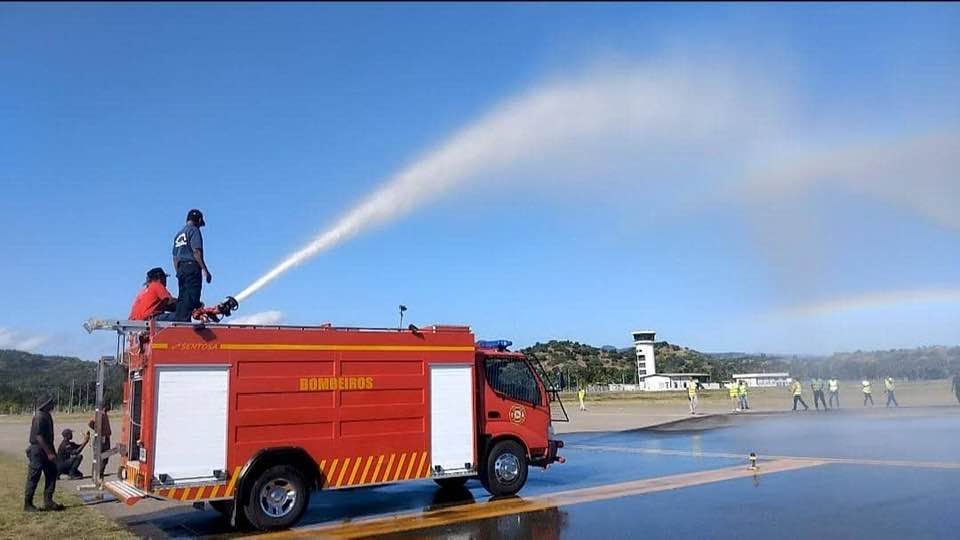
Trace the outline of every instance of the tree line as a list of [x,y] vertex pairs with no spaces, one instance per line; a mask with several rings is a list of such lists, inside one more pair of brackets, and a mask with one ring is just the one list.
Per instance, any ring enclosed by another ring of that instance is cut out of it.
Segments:
[[[709,354],[666,342],[656,342],[655,347],[657,373],[706,373],[713,382],[730,381],[734,373],[786,372],[795,378],[808,379],[812,377],[835,377],[845,380],[875,379],[891,376],[899,380],[943,379],[960,372],[960,347],[944,347],[938,346],[880,351],[859,351],[820,356],[774,355],[737,353]],[[572,341],[554,341],[539,343],[522,350],[528,356],[541,364],[555,384],[564,388],[572,388],[582,384],[635,383],[637,379],[634,348],[596,347]]]
[[[0,349],[0,414],[32,413],[36,398],[42,393],[49,393],[57,402],[57,409],[62,411],[75,410],[92,410],[95,405],[97,363],[73,357],[37,355],[21,351]],[[105,399],[116,403],[122,395],[123,370],[115,367],[108,370],[105,380]]]

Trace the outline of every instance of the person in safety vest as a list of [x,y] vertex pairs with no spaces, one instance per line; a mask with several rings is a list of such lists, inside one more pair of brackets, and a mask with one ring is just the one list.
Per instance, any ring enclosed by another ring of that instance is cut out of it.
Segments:
[[747,385],[744,380],[740,380],[737,385],[738,389],[738,395],[740,404],[740,408],[744,410],[748,410],[749,406],[747,398]]
[[580,387],[577,394],[579,402],[579,410],[581,411],[585,411],[586,409],[584,401],[585,395],[585,389],[582,387]]
[[830,407],[835,408],[839,408],[839,381],[834,376],[828,380],[829,399],[829,403]]
[[698,403],[698,391],[697,393],[698,382],[695,380],[691,380],[688,384],[688,397],[690,412],[691,415],[695,415]]
[[872,392],[871,381],[867,380],[863,380],[861,384],[862,384],[862,389],[864,396],[864,408],[868,400],[873,407],[874,403],[872,396]]
[[895,387],[894,380],[892,377],[888,377],[884,380],[885,386],[885,390],[887,395],[887,399],[886,406],[889,407],[891,402],[897,407],[899,407],[895,395]]
[[808,410],[809,408],[802,398],[802,385],[799,378],[794,381],[792,388],[793,390],[793,411],[797,411],[797,403],[804,405],[804,410]]
[[736,412],[740,411],[739,389],[738,385],[735,380],[728,385],[729,393],[731,400],[733,405],[732,412]]
[[820,411],[820,403],[822,403],[825,411],[827,408],[827,404],[824,396],[823,389],[823,381],[818,377],[814,377],[811,381],[811,387],[813,391],[815,404],[815,408]]

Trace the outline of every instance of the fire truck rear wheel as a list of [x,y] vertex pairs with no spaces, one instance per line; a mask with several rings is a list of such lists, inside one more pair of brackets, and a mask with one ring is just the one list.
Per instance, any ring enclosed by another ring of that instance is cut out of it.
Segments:
[[260,530],[276,530],[290,527],[300,520],[308,505],[310,493],[302,474],[295,468],[287,465],[277,465],[264,470],[253,484],[246,498],[247,502],[244,508],[245,514],[251,525]]
[[512,440],[504,440],[495,444],[487,456],[486,461],[480,475],[481,482],[486,490],[495,496],[508,496],[516,494],[525,484],[528,472],[526,453],[522,445]]

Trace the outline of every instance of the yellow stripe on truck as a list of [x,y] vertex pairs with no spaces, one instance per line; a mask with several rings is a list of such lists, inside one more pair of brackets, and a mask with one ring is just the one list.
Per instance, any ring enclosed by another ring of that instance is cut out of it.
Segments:
[[373,475],[370,483],[375,483],[385,456],[384,455],[380,455],[374,470]]
[[348,482],[347,480],[347,485],[354,485],[355,478],[358,471],[363,458],[361,457],[356,458],[355,464],[351,473]]
[[335,487],[338,487],[342,485],[342,482],[345,475],[346,471],[349,467],[350,462],[351,458],[347,457],[349,458],[345,458],[344,462],[339,475],[335,484]]
[[427,471],[424,471],[424,467],[426,459],[427,453],[428,452],[424,451],[421,456],[420,461],[417,467],[417,478],[423,478],[427,476]]
[[226,489],[223,495],[226,496],[233,496],[233,490],[237,481],[239,477],[239,474],[241,467],[237,466],[232,474]]
[[329,471],[327,471],[327,475],[325,479],[324,485],[329,485],[333,484],[334,480],[334,476],[339,459],[340,458],[335,458],[332,463]]
[[410,479],[416,459],[416,452],[412,452],[411,455],[408,467],[404,476],[404,480]]
[[368,472],[374,456],[369,456],[364,467],[363,471],[360,476],[359,483],[363,484]]
[[389,481],[391,469],[393,462],[394,462],[395,454],[391,454],[388,463],[383,477],[380,482],[385,482]]
[[393,481],[399,480],[402,471],[406,456],[406,453],[401,453],[401,457],[394,475]]
[[[212,343],[204,345],[204,349],[191,349],[192,352],[218,350],[274,351],[375,351],[408,352],[475,352],[475,346],[437,346],[415,345],[348,345],[326,344],[290,344],[252,343],[248,344],[240,343]],[[168,350],[182,348],[193,344],[166,343],[158,342],[151,345],[152,349],[159,350]]]

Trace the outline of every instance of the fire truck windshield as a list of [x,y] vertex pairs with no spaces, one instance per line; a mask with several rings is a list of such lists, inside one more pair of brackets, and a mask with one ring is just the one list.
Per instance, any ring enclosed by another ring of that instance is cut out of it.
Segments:
[[486,360],[486,376],[487,382],[493,390],[509,398],[535,405],[541,405],[541,395],[537,380],[532,370],[525,360],[513,358],[503,358],[491,357]]

